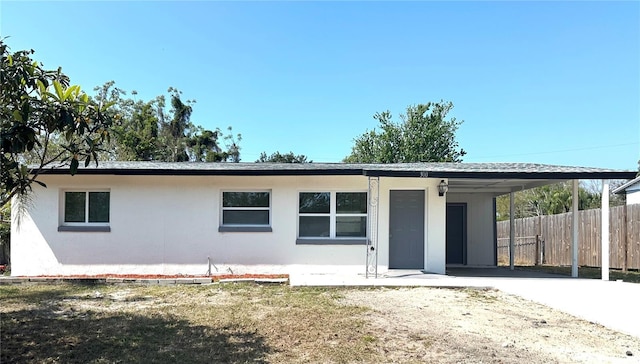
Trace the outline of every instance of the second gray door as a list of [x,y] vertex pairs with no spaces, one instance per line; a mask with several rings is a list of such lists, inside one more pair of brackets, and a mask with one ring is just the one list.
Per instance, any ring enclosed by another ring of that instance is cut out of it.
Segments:
[[390,193],[390,202],[389,241],[389,268],[402,269],[424,269],[424,244],[425,190],[392,190]]
[[446,208],[446,264],[466,264],[466,242],[467,238],[466,231],[466,203],[447,203]]

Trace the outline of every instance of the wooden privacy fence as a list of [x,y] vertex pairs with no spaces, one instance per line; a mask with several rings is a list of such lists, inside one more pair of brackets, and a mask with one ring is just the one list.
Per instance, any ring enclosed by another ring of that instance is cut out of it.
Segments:
[[[572,213],[515,219],[515,238],[514,263],[523,265],[546,264],[558,266],[565,265],[571,265],[572,225]],[[640,204],[613,207],[610,211],[610,267],[622,269],[640,269]],[[601,262],[601,214],[600,209],[578,211],[578,230],[579,234],[578,243],[578,265],[583,266],[599,267]],[[509,221],[499,221],[497,225],[497,245],[498,263],[504,264],[509,262]]]

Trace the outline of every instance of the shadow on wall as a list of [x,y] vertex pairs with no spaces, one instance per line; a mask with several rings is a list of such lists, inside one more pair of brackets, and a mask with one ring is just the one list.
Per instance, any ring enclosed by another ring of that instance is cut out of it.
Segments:
[[206,266],[208,262],[206,257],[219,258],[215,252],[220,242],[215,240],[210,236],[186,236],[181,240],[176,239],[165,243],[162,239],[158,240],[143,231],[134,231],[130,233],[106,232],[59,232],[55,229],[47,229],[41,226],[36,222],[38,237],[30,239],[38,244],[29,248],[42,254],[50,254],[59,264],[82,265],[90,264],[101,265],[115,264],[120,265],[191,264]]

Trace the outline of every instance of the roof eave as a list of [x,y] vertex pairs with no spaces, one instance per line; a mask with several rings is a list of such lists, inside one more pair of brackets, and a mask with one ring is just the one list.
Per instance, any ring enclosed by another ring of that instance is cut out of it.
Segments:
[[[363,175],[362,170],[352,169],[303,170],[227,170],[185,169],[105,169],[78,169],[76,175],[102,175],[153,176],[290,176],[313,175],[330,175],[334,176],[343,175]],[[69,174],[69,169],[51,169],[41,171],[40,174],[60,175]]]
[[545,179],[560,180],[583,179],[627,179],[631,176],[635,176],[635,172],[619,171],[585,172],[493,172],[472,171],[474,172],[461,171],[457,172],[453,171],[394,171],[372,170],[365,170],[364,174],[368,176],[393,177],[413,177],[436,178],[453,178],[468,179],[472,178],[495,179]]
[[[536,179],[559,180],[582,179],[630,179],[636,177],[636,172],[628,171],[573,172],[517,172],[513,171],[501,172],[491,171],[487,172],[479,171],[434,171],[400,170],[369,169],[357,168],[297,169],[168,169],[132,169],[106,168],[86,169],[82,168],[77,171],[77,175],[119,175],[164,176],[355,176],[362,175],[374,177],[412,177],[435,178],[451,178],[470,179],[474,178],[493,179]],[[53,175],[69,174],[69,170],[66,168],[45,169],[39,173]]]
[[629,181],[613,190],[612,189],[612,193],[616,194],[620,194],[625,192],[627,188],[635,184],[640,182],[640,177],[635,177],[637,176],[637,172],[636,175],[636,176],[630,178],[633,178]]

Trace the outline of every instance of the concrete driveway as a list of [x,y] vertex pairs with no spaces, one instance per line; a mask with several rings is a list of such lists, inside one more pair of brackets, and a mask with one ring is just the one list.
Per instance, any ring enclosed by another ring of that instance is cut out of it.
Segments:
[[551,307],[578,317],[636,337],[640,337],[640,284],[577,278],[530,271],[513,271],[503,268],[485,268],[475,269],[462,268],[458,269],[447,269],[447,276],[425,273],[414,270],[406,270],[391,271],[375,279],[366,279],[360,275],[339,275],[323,274],[317,275],[291,274],[290,279],[291,286],[419,286],[457,288],[494,288]]
[[609,282],[593,279],[528,279],[524,281],[517,279],[496,279],[493,286],[502,291],[520,296],[526,299],[543,304],[595,323],[635,336],[640,338],[640,284],[620,282]]

